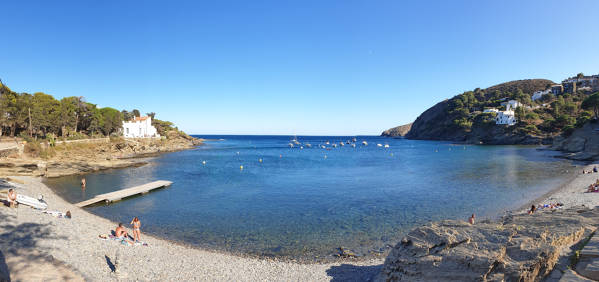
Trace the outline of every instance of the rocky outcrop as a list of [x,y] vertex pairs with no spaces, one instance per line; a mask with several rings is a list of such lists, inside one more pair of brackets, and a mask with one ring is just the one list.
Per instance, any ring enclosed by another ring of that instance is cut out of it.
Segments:
[[583,207],[554,211],[538,212],[532,215],[524,214],[508,216],[498,221],[487,221],[471,225],[467,222],[451,220],[432,223],[414,229],[393,248],[385,261],[382,272],[377,279],[381,281],[538,281],[547,276],[553,269],[561,255],[567,253],[569,247],[579,242],[596,229],[599,222],[599,209],[590,210]]
[[100,141],[94,140],[87,142],[75,142],[71,143],[65,142],[50,148],[47,144],[43,147],[45,158],[24,154],[18,155],[14,154],[6,158],[0,158],[0,175],[8,176],[13,175],[27,175],[53,177],[90,172],[112,168],[119,168],[142,165],[147,162],[139,157],[146,157],[165,152],[171,152],[189,149],[201,144],[200,140],[179,132],[172,131],[167,134],[167,138],[125,138],[104,139]]
[[552,146],[552,149],[562,151],[564,152],[564,157],[569,159],[587,161],[599,160],[599,122],[589,122],[582,127],[576,130],[567,138],[560,137],[555,139]]
[[406,135],[410,130],[412,126],[412,123],[408,123],[410,124],[407,124],[395,127],[382,132],[381,136],[392,137],[402,137]]

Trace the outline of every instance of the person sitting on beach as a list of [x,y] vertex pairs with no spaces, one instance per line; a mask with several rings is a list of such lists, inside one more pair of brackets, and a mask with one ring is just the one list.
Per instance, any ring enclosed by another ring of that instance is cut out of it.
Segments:
[[597,167],[595,166],[593,169],[594,174],[595,173],[599,172]]
[[127,237],[128,235],[126,230],[122,225],[124,224],[120,223],[119,223],[118,227],[115,230],[115,236],[123,239]]
[[134,217],[130,224],[133,225],[133,232],[134,240],[137,241],[141,241],[140,236],[140,229],[141,223],[138,217]]
[[536,210],[536,209],[535,205],[532,205],[530,211],[529,209],[528,214],[533,214]]
[[469,223],[473,225],[475,222],[475,214],[472,214],[468,221],[469,221]]
[[16,190],[15,192],[13,188],[9,189],[7,196],[8,204],[9,202],[9,207],[16,207],[16,201],[17,195]]

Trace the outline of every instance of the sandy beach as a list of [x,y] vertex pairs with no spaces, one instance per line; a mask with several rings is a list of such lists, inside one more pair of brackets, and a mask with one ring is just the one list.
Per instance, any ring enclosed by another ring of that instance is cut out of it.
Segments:
[[[48,210],[71,211],[72,219],[57,218],[22,205],[15,210],[4,206],[0,207],[0,216],[3,220],[0,230],[0,270],[8,270],[12,281],[39,281],[43,272],[43,280],[58,281],[66,280],[109,281],[123,280],[162,281],[174,280],[191,281],[364,281],[377,274],[380,270],[383,260],[351,261],[323,264],[305,264],[264,259],[246,258],[192,248],[143,234],[142,225],[142,239],[150,246],[125,246],[116,241],[99,239],[99,234],[109,234],[117,225],[104,218],[94,215],[74,206],[56,195],[36,177],[12,177],[25,184],[17,184],[17,192],[36,197],[41,193],[49,205]],[[114,274],[112,268],[118,255],[119,275]],[[46,269],[40,272],[40,268]]]
[[[247,258],[188,247],[165,240],[143,234],[142,238],[150,246],[125,246],[116,241],[98,239],[99,234],[108,234],[116,227],[116,223],[87,212],[63,200],[42,183],[41,178],[20,176],[11,178],[15,179],[17,192],[32,196],[42,195],[49,204],[49,210],[65,211],[70,210],[73,215],[72,219],[57,218],[22,205],[16,209],[1,207],[0,214],[5,221],[0,228],[0,245],[2,253],[0,257],[0,270],[10,273],[10,279],[17,281],[46,280],[89,280],[93,281],[122,280],[166,280],[263,281],[267,280],[304,281],[368,281],[380,271],[383,262],[382,258],[363,261],[353,261],[349,260],[324,264],[306,264],[266,259]],[[599,206],[599,193],[585,193],[588,185],[599,178],[599,173],[582,174],[580,168],[573,180],[542,197],[531,202],[536,204],[563,203],[565,208],[583,205],[590,208]],[[118,274],[114,273],[114,264],[118,261]],[[589,165],[584,170],[589,170],[595,165]]]

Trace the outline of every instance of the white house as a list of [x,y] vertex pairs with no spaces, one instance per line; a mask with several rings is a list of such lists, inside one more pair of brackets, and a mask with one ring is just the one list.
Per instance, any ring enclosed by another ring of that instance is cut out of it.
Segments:
[[545,95],[550,93],[551,92],[551,88],[550,88],[543,91],[538,91],[534,92],[532,96],[532,100],[535,101],[541,98]]
[[515,125],[516,121],[514,109],[523,105],[519,102],[515,100],[510,100],[510,101],[502,103],[501,104],[506,106],[506,110],[504,111],[498,111],[500,110],[494,108],[486,109],[482,112],[493,112],[497,114],[495,119],[496,123],[496,124],[509,125]]
[[151,137],[161,137],[157,132],[156,127],[152,126],[151,117],[147,116],[143,117],[137,117],[127,122],[123,121],[123,133],[124,137],[138,138]]

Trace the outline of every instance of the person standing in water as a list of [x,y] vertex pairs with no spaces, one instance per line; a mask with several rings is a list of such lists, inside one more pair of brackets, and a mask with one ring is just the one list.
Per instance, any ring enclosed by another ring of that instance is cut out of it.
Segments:
[[87,179],[83,178],[81,180],[81,185],[82,189],[85,189],[86,187],[86,180]]
[[469,221],[469,223],[473,225],[475,222],[475,214],[472,214],[468,221]]
[[141,241],[140,236],[140,231],[141,223],[138,217],[134,217],[130,224],[133,225],[133,233],[134,239],[137,243],[137,241]]

